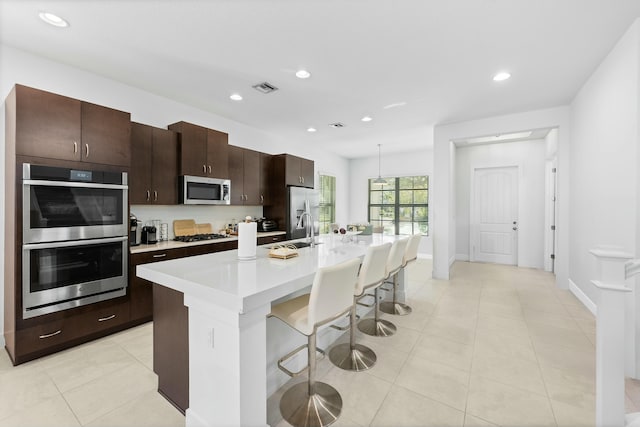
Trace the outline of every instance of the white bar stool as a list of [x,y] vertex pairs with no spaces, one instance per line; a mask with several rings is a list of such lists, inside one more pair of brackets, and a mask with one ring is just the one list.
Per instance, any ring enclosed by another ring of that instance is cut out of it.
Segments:
[[[287,422],[296,427],[311,426],[325,427],[336,421],[342,410],[342,398],[336,389],[325,383],[316,381],[316,334],[318,327],[341,317],[351,309],[360,260],[356,258],[337,265],[318,269],[314,278],[310,294],[303,295],[273,306],[269,316],[278,318],[297,331],[308,337],[308,344],[301,346],[278,361],[278,367],[290,376],[296,376],[308,369],[308,382],[295,385],[286,391],[280,401],[280,410],[283,417]],[[306,346],[308,350],[308,367],[294,374],[282,366],[282,362]]]
[[353,297],[353,302],[350,314],[350,339],[349,343],[345,343],[334,346],[329,353],[329,357],[332,363],[338,367],[346,370],[355,371],[362,371],[371,368],[375,363],[377,358],[373,350],[363,345],[355,343],[356,319],[356,309],[358,299],[365,295],[365,291],[383,285],[386,271],[386,261],[389,255],[391,243],[387,243],[382,245],[369,247],[362,263]]
[[[386,320],[379,318],[379,292],[380,286],[375,288],[374,318],[368,318],[363,320],[358,323],[358,327],[360,331],[368,335],[375,336],[389,336],[394,334],[397,329],[394,324]],[[394,241],[389,254],[386,264],[385,280],[398,272],[402,266],[402,262],[409,239],[409,237]]]
[[[412,308],[406,304],[397,301],[397,290],[398,286],[397,273],[393,276],[393,297],[391,302],[387,301],[380,303],[380,309],[381,311],[388,314],[399,315],[406,315],[412,313]],[[416,234],[409,237],[409,241],[406,248],[402,263],[402,267],[404,270],[409,262],[413,262],[417,259],[417,255],[420,242],[422,236],[420,234]]]

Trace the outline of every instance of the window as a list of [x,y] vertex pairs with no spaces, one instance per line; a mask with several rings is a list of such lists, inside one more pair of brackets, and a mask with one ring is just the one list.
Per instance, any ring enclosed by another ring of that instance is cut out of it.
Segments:
[[319,179],[320,183],[319,187],[320,195],[319,218],[319,231],[322,235],[330,232],[330,224],[335,222],[335,197],[336,179],[334,176],[324,175],[319,175]]
[[369,222],[373,225],[382,225],[385,233],[402,235],[417,234],[428,235],[428,176],[410,176],[404,177],[386,178],[388,185],[381,185],[373,183],[374,179],[369,179]]

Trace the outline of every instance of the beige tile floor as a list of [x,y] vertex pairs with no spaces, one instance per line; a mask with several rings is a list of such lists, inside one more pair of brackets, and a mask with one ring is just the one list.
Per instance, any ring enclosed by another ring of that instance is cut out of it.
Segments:
[[[340,390],[344,403],[343,413],[335,426],[591,426],[594,420],[595,320],[571,293],[555,289],[552,275],[535,270],[485,264],[455,263],[450,281],[430,279],[431,262],[420,260],[409,269],[409,302],[415,312],[405,317],[386,316],[399,327],[397,334],[387,338],[366,337],[358,332],[357,340],[375,350],[379,361],[369,372],[351,373],[333,367],[326,358],[320,362],[320,378]],[[13,368],[5,352],[0,352],[0,426],[105,426],[184,426],[184,417],[156,393],[157,379],[152,370],[152,327],[151,323]],[[287,384],[268,400],[268,419],[271,426],[285,427],[278,409],[279,396],[291,385]],[[626,409],[640,412],[640,381],[628,380]]]

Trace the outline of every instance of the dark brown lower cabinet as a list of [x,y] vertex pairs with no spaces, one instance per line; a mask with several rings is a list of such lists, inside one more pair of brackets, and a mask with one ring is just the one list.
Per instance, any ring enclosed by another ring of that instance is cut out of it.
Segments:
[[153,337],[153,368],[158,377],[158,392],[184,414],[189,405],[189,355],[188,324],[188,308],[183,305],[183,293],[159,285],[153,284],[153,316],[154,320]]
[[36,318],[39,323],[15,331],[15,347],[14,354],[10,354],[15,365],[80,344],[87,341],[130,327],[129,304],[127,297],[120,297],[111,300]]
[[[184,414],[189,405],[189,351],[188,328],[188,308],[184,306],[184,294],[157,284],[153,284],[153,319],[154,323],[153,334],[153,368],[158,377],[158,392]],[[186,248],[186,256],[193,256],[222,251],[237,249],[237,241],[197,245]]]

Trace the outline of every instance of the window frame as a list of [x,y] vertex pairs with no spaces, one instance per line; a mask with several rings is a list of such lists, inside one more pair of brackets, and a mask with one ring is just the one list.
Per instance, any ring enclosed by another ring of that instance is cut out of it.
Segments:
[[[409,175],[404,176],[388,177],[383,179],[389,181],[393,180],[394,184],[393,190],[395,199],[393,204],[376,203],[372,205],[372,194],[375,190],[381,192],[385,190],[384,186],[377,187],[373,182],[375,178],[368,178],[368,204],[367,215],[369,224],[374,224],[380,219],[371,219],[371,212],[372,208],[378,208],[380,209],[393,207],[394,216],[393,221],[394,235],[400,235],[400,227],[401,223],[411,223],[413,233],[420,232],[422,236],[429,237],[429,187],[430,175]],[[427,203],[415,203],[407,204],[400,203],[400,192],[405,190],[417,191],[427,190]],[[417,177],[426,177],[426,188],[414,188],[408,189],[404,188],[400,188],[400,180],[404,178],[414,178]],[[415,221],[413,216],[416,208],[425,207],[427,211],[426,221]],[[401,208],[412,208],[412,221],[401,221],[400,216],[400,212]],[[419,229],[415,230],[415,223],[425,223],[427,231],[423,234]],[[390,222],[389,220],[384,222]]]
[[[318,173],[318,183],[319,181],[318,191],[320,195],[319,200],[318,218],[319,234],[328,234],[330,231],[330,224],[335,223],[336,211],[336,183],[337,179],[334,175]],[[323,197],[324,193],[324,182],[323,178],[329,178],[332,182],[332,188],[328,189],[331,195],[331,199],[329,203],[325,202]],[[331,212],[330,217],[328,221],[321,221],[323,214],[323,208],[329,208]]]

